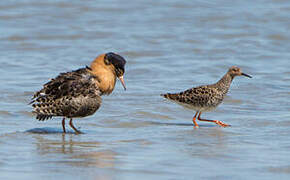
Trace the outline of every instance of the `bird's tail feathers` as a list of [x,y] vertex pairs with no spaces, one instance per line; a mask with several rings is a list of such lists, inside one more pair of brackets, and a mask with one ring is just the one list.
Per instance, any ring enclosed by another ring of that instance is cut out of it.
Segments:
[[31,105],[33,106],[33,113],[36,114],[37,114],[36,119],[37,119],[41,121],[42,121],[50,119],[54,116],[56,116],[60,115],[60,110],[52,104],[48,103],[38,103],[40,104],[35,104]]

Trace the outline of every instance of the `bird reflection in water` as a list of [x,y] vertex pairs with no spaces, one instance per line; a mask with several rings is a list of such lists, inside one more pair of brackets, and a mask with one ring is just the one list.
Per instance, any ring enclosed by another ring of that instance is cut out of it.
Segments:
[[61,156],[64,154],[71,154],[68,156],[60,158],[66,160],[58,161],[56,158],[54,163],[58,163],[65,164],[73,166],[82,167],[90,167],[107,168],[111,168],[115,167],[116,157],[117,153],[109,149],[105,150],[102,147],[102,150],[99,149],[101,144],[100,142],[92,141],[87,142],[75,141],[74,138],[78,138],[73,134],[62,134],[62,136],[53,136],[53,138],[61,138],[59,139],[49,139],[43,136],[38,136],[40,135],[35,136],[37,149],[38,153],[41,155],[53,154],[57,154]]
[[[65,154],[70,153],[74,153],[74,150],[75,146],[77,143],[73,141],[73,137],[72,135],[68,135],[62,134],[61,136],[57,136],[57,139],[49,139],[39,135],[35,136],[35,138],[37,141],[36,145],[37,147],[38,152],[43,155],[44,154],[54,153],[58,154],[61,153]],[[55,135],[54,137],[56,137]]]

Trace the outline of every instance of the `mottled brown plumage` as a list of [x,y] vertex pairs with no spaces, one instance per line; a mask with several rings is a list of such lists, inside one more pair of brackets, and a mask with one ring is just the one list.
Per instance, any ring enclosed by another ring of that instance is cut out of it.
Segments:
[[120,79],[125,89],[124,79],[123,81],[124,67],[126,62],[124,58],[119,55],[112,53],[108,53],[98,56],[92,63],[90,67],[83,68],[70,72],[62,73],[55,78],[44,84],[42,89],[34,94],[31,102],[33,109],[33,111],[36,115],[36,119],[43,121],[51,118],[55,116],[60,116],[64,117],[62,123],[64,133],[65,131],[65,118],[70,118],[70,125],[77,133],[81,133],[72,125],[72,118],[83,117],[94,114],[99,108],[102,102],[101,95],[110,94],[114,89],[116,81],[116,76]]
[[210,111],[216,108],[222,102],[230,87],[231,83],[235,76],[239,76],[244,75],[242,76],[252,77],[248,75],[241,72],[240,68],[233,66],[228,71],[218,82],[214,84],[195,87],[179,93],[174,93],[160,94],[163,96],[168,99],[173,101],[187,108],[192,109],[196,111],[196,113],[193,119],[193,123],[197,128],[198,126],[195,120],[199,113],[198,120],[203,121],[215,122],[215,123],[224,127],[228,126],[228,125],[221,122],[221,121],[201,119],[200,116],[202,112]]

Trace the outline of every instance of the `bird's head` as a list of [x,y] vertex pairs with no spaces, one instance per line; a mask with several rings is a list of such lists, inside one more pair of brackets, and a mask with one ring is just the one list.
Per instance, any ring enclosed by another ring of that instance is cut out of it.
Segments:
[[124,81],[123,76],[125,71],[125,67],[126,61],[123,57],[115,53],[110,52],[108,53],[99,55],[90,65],[91,73],[98,77],[99,84],[98,85],[101,90],[104,94],[110,94],[113,90],[115,85],[116,79],[116,77],[120,80],[125,90],[126,90],[125,82]]
[[125,72],[125,68],[126,60],[121,56],[112,52],[108,52],[110,53],[106,53],[104,57],[104,61],[105,65],[109,66],[113,66],[113,67],[115,74],[117,77],[121,82],[124,88],[125,91],[126,89],[125,83],[123,77],[123,76]]
[[249,78],[252,78],[250,75],[243,73],[241,69],[240,68],[236,66],[233,66],[229,68],[228,73],[233,79],[235,76],[245,76]]

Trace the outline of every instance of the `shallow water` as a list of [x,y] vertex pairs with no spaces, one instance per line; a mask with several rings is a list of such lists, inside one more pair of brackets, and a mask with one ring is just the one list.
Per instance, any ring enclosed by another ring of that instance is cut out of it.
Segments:
[[[0,98],[0,179],[7,179],[137,179],[289,179],[290,175],[290,112],[290,52],[289,34],[290,22],[290,2],[282,0],[234,1],[179,1],[175,0],[165,1],[118,1],[110,0],[94,2],[90,1],[77,2],[49,0],[44,2],[33,0],[0,1],[0,63]],[[125,79],[128,91],[124,91],[118,81],[115,91],[109,96],[104,96],[102,107],[93,116],[73,121],[85,134],[76,135],[71,132],[63,136],[60,118],[40,123],[30,114],[31,109],[28,103],[33,92],[39,89],[41,85],[59,73],[75,69],[89,64],[91,60],[99,54],[110,51],[117,52],[127,59]],[[194,113],[161,98],[159,93],[180,91],[191,87],[216,81],[233,65],[237,65],[254,78],[236,77],[224,102],[216,111],[204,114],[205,118],[221,120],[233,126],[229,128],[221,128],[209,123],[199,122],[201,128],[193,129],[191,119]]]

